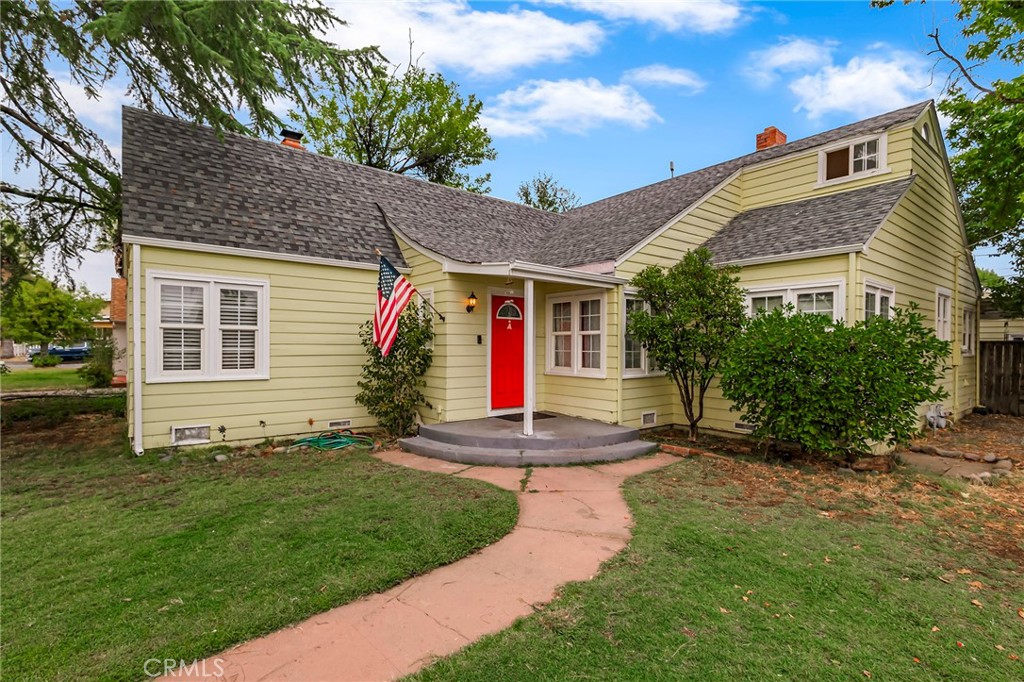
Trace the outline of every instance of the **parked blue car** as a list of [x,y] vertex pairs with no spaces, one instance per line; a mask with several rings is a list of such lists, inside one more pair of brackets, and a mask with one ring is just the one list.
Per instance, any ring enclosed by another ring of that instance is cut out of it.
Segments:
[[[91,353],[91,349],[88,343],[69,347],[53,346],[49,348],[49,355],[59,357],[65,362],[81,362],[88,358]],[[29,351],[28,357],[30,361],[41,352],[39,348],[35,348]]]

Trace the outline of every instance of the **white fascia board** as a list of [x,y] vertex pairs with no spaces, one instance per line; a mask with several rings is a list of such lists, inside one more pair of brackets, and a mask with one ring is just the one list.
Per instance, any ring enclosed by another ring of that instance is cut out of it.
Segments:
[[628,250],[614,261],[615,267],[619,267],[637,253],[676,224],[703,203],[719,192],[726,186],[740,176],[745,169],[741,167],[723,180],[695,201],[687,206],[663,225]]
[[788,261],[844,254],[860,251],[863,247],[863,244],[855,244],[853,245],[841,246],[787,254],[775,256],[766,256],[720,262],[715,264],[722,265],[745,266]]
[[[126,244],[172,249],[222,255],[273,260],[298,263],[304,263],[363,270],[378,270],[378,264],[295,254],[292,254],[224,246],[147,237],[124,234],[121,240]],[[403,273],[410,273],[410,268],[404,266],[400,267],[396,266],[397,270]]]

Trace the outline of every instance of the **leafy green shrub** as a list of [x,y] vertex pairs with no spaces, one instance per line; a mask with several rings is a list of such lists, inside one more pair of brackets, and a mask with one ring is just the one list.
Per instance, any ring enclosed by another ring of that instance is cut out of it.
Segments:
[[67,396],[39,398],[5,401],[0,416],[0,422],[5,429],[15,422],[34,420],[42,427],[58,426],[69,418],[79,414],[102,413],[123,417],[126,412],[126,395],[120,394],[95,397],[81,397]]
[[387,357],[382,357],[380,349],[374,345],[372,337],[372,321],[361,325],[359,333],[361,342],[368,355],[358,386],[360,390],[356,397],[357,403],[366,407],[370,414],[376,418],[378,427],[391,437],[399,437],[412,433],[416,420],[416,407],[421,404],[431,407],[420,389],[425,386],[424,375],[431,365],[433,332],[429,317],[421,313],[411,304],[400,317],[397,337]]
[[922,324],[922,316],[914,309],[896,309],[890,319],[877,316],[849,327],[821,315],[794,314],[791,306],[760,314],[748,322],[744,333],[734,342],[731,354],[722,367],[722,392],[742,414],[742,420],[755,426],[755,436],[797,443],[808,450],[851,459],[870,450],[872,442],[892,444],[907,442],[920,428],[918,405],[944,400],[948,393],[936,384],[942,377],[944,360],[950,353],[950,343],[937,339],[933,331]]
[[124,351],[119,351],[111,337],[100,335],[95,338],[90,349],[89,361],[76,371],[84,379],[89,387],[96,388],[105,388],[110,387],[114,375],[113,366],[114,360]]
[[682,260],[666,270],[658,266],[648,266],[631,280],[645,306],[629,311],[627,323],[628,334],[646,349],[653,364],[668,375],[675,383],[689,424],[689,438],[696,441],[699,426],[704,414],[705,394],[733,340],[741,332],[745,318],[744,293],[738,284],[737,267],[715,267],[710,251],[702,247],[687,253]]
[[33,366],[38,368],[53,367],[63,363],[63,358],[59,356],[47,354],[48,355],[36,354],[31,361]]

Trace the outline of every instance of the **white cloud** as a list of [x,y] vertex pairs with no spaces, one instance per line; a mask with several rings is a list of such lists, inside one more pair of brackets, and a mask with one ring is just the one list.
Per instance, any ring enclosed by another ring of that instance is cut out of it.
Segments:
[[690,95],[703,91],[707,84],[698,74],[688,69],[671,67],[663,64],[654,64],[626,71],[622,76],[622,81],[643,85],[678,87],[688,90]]
[[365,2],[332,2],[333,9],[338,16],[348,22],[348,26],[332,29],[326,37],[343,47],[354,48],[377,45],[388,59],[395,63],[406,63],[409,58],[409,39],[411,30],[414,59],[420,56],[420,65],[433,70],[454,69],[485,76],[503,74],[521,67],[560,61],[596,52],[604,38],[604,30],[594,21],[569,23],[535,10],[525,10],[515,6],[507,11],[480,11],[459,0],[429,3]]
[[546,129],[555,129],[570,133],[582,133],[607,123],[618,123],[640,128],[662,120],[655,111],[653,106],[632,87],[626,84],[606,85],[594,78],[570,80],[531,80],[516,88],[499,94],[492,105],[485,106],[480,120],[494,137],[542,135]]
[[91,97],[82,86],[72,81],[68,74],[54,74],[54,78],[72,111],[90,127],[102,133],[120,131],[121,107],[129,102],[125,92],[126,86],[123,82],[109,81],[101,88],[96,97]]
[[813,73],[799,77],[790,84],[789,88],[798,98],[797,111],[805,109],[812,120],[833,112],[847,112],[864,117],[899,108],[936,95],[938,90],[931,76],[929,64],[917,54],[895,51],[885,55],[854,56],[844,65],[828,65]]
[[838,43],[828,40],[818,41],[797,37],[783,37],[776,46],[751,52],[747,60],[749,64],[742,72],[758,87],[767,87],[778,80],[780,73],[789,73],[819,68],[832,64],[832,54]]
[[566,6],[597,15],[610,20],[624,20],[652,24],[666,31],[687,31],[697,33],[715,33],[728,31],[739,24],[744,18],[740,5],[732,0],[672,0],[650,1],[616,0],[543,0],[547,4]]

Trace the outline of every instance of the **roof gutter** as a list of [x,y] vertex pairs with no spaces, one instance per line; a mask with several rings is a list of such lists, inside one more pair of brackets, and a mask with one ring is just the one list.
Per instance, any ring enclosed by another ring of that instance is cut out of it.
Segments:
[[845,254],[862,251],[864,244],[857,244],[849,245],[771,256],[763,256],[727,261],[716,261],[716,265],[746,266],[812,258]]

